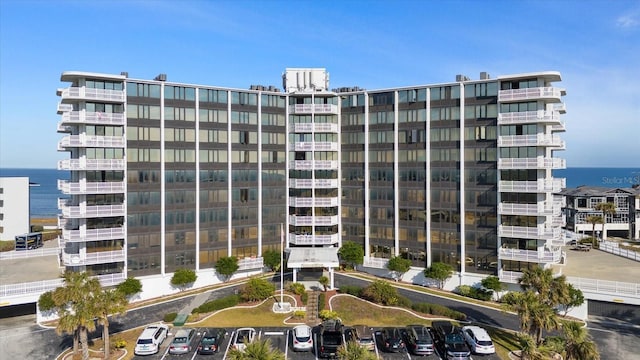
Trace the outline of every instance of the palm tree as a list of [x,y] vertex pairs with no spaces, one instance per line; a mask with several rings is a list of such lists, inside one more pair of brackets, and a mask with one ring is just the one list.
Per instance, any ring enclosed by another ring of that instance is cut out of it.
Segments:
[[559,326],[557,315],[554,309],[546,303],[539,302],[531,307],[531,323],[530,327],[531,331],[535,336],[536,343],[539,347],[543,341],[543,332],[550,330],[557,329]]
[[565,353],[567,360],[576,359],[583,360],[599,360],[600,356],[596,345],[591,338],[585,327],[584,327],[579,323],[571,321],[566,321],[562,323],[562,331],[566,342]]
[[524,269],[522,276],[517,280],[523,290],[531,290],[535,292],[546,299],[546,297],[551,289],[552,284],[553,280],[553,273],[552,269],[544,269],[540,267],[536,267],[532,269]]
[[519,318],[521,331],[527,333],[531,330],[531,326],[533,313],[533,309],[539,302],[537,295],[531,291],[526,291],[524,292],[510,292],[503,296],[502,300],[504,303],[506,309],[516,312]]
[[329,279],[328,277],[323,275],[323,276],[320,277],[318,281],[322,285],[325,292],[327,291],[327,288],[329,284]]
[[121,292],[115,289],[106,289],[98,293],[93,302],[98,319],[98,321],[103,327],[103,332],[102,332],[104,343],[104,358],[109,359],[110,348],[109,327],[109,315],[113,314],[117,315],[125,312],[127,308],[128,302],[126,296]]
[[589,215],[591,216],[587,216],[586,220],[587,222],[592,224],[592,235],[595,239],[595,228],[596,224],[603,224],[604,227],[604,221],[602,217],[603,216],[597,215]]
[[227,359],[232,360],[286,360],[283,352],[272,347],[270,339],[258,339],[247,344],[244,350],[233,349],[228,352]]
[[338,349],[337,356],[339,360],[377,360],[375,353],[370,351],[358,343],[354,341],[349,341]]
[[522,333],[518,335],[518,342],[520,346],[521,350],[521,359],[528,360],[542,360],[546,357],[539,351],[535,341],[531,336],[527,334]]
[[616,213],[616,207],[614,203],[606,202],[602,202],[604,203],[599,203],[595,206],[595,210],[602,211],[603,214],[602,219],[603,217],[602,228],[602,237],[604,240],[605,236],[605,228],[607,221],[607,215],[615,215]]

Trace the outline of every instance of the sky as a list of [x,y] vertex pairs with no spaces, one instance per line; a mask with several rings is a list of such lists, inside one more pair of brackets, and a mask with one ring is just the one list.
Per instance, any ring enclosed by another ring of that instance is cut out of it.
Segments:
[[384,88],[452,82],[459,73],[476,80],[483,70],[493,76],[543,71],[560,71],[563,80],[554,86],[566,88],[566,133],[561,134],[566,141],[566,150],[556,154],[566,159],[568,167],[640,167],[640,1],[550,1],[408,1],[404,0],[280,1],[159,1],[59,1],[1,0],[0,5],[0,168],[56,168],[58,160],[70,158],[68,152],[57,152],[57,144],[63,135],[56,132],[58,122],[56,89],[70,86],[60,81],[61,72],[72,70],[116,74],[126,70],[131,78],[150,79],[163,72],[169,81],[246,89],[253,84],[282,86],[281,75],[287,67],[323,67],[330,73],[330,87],[355,86],[371,90]]

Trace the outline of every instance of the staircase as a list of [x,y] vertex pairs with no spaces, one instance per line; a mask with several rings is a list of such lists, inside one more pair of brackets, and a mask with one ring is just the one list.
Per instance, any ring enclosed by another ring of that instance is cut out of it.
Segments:
[[319,323],[318,310],[318,305],[319,291],[310,291],[309,294],[307,303],[306,308],[307,309],[306,314],[306,323],[315,325]]

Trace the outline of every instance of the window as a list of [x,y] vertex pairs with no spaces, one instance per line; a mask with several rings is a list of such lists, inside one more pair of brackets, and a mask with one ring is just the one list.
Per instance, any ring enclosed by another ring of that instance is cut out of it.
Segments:
[[155,98],[160,99],[160,85],[156,84],[149,84],[137,83],[127,82],[127,96],[134,97],[142,97]]
[[227,103],[227,91],[223,90],[201,89],[199,91],[199,98],[200,102],[219,103]]
[[186,87],[174,86],[165,86],[165,99],[176,100],[195,101],[195,89]]

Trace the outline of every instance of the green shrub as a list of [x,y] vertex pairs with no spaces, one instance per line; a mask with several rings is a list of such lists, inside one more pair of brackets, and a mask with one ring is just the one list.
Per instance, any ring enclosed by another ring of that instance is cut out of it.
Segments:
[[113,342],[115,348],[118,349],[122,349],[126,347],[127,343],[124,339],[115,339]]
[[323,310],[319,312],[319,317],[323,320],[333,319],[337,319],[338,317],[338,316],[337,312],[329,310]]
[[318,312],[320,312],[324,310],[326,299],[326,295],[325,293],[321,293],[319,294],[318,303]]
[[15,242],[14,240],[10,240],[8,241],[0,241],[0,252],[11,251],[15,249]]
[[31,232],[42,232],[44,228],[42,225],[32,225],[31,228]]
[[353,285],[343,285],[337,290],[341,293],[349,294],[357,297],[361,297],[363,289],[362,287]]
[[456,311],[444,306],[438,304],[426,303],[415,303],[410,307],[415,311],[433,315],[442,316],[457,320],[466,320],[466,314]]
[[173,312],[174,313],[169,313],[164,315],[163,321],[169,323],[174,321],[177,316],[177,313]]
[[403,296],[398,295],[397,300],[396,306],[407,308],[411,308],[412,303],[411,300]]
[[306,311],[302,310],[297,310],[293,312],[293,317],[298,319],[302,319],[306,317]]
[[206,313],[215,311],[235,306],[240,303],[241,299],[240,295],[230,295],[225,297],[206,302],[192,310],[192,314],[201,313]]
[[306,290],[305,286],[301,283],[295,282],[297,283],[291,283],[289,286],[289,291],[290,291],[297,295],[302,296],[306,291]]
[[38,306],[40,310],[45,311],[53,310],[56,306],[55,302],[52,297],[53,291],[48,291],[46,292],[41,294],[38,301]]
[[485,289],[474,287],[467,285],[461,285],[456,288],[454,292],[462,296],[480,300],[487,301],[491,299],[494,291]]
[[300,297],[303,304],[306,305],[308,301],[308,293],[306,292],[302,292],[304,293],[300,294]]
[[140,280],[132,277],[128,277],[125,281],[117,285],[116,289],[120,292],[126,296],[130,296],[142,291],[142,284]]
[[251,278],[246,284],[241,291],[241,295],[243,299],[250,302],[261,301],[273,296],[275,290],[275,286],[272,283],[265,279],[259,278]]
[[378,304],[394,306],[398,304],[398,294],[397,289],[385,281],[379,280],[375,280],[366,287],[362,292],[361,297],[367,300]]

